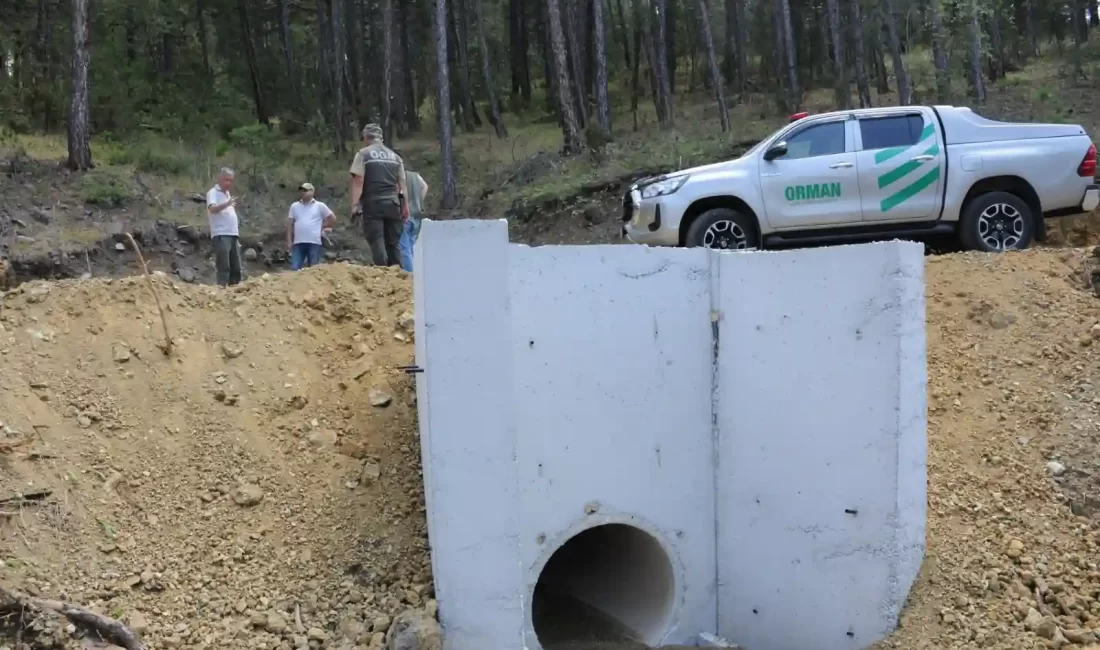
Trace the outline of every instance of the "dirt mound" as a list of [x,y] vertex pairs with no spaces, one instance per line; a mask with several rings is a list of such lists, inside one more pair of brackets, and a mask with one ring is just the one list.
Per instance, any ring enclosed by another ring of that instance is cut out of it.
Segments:
[[162,354],[163,326],[143,278],[27,283],[0,300],[0,579],[34,595],[74,602],[127,621],[155,648],[224,649],[238,648],[377,647],[393,616],[412,606],[434,610],[423,511],[413,383],[398,367],[412,363],[411,281],[399,271],[335,264],[300,273],[258,278],[228,291],[182,284],[159,273],[154,277],[175,343],[171,357]]
[[898,632],[883,647],[913,650],[940,648],[983,648],[1007,649],[1091,647],[1100,635],[1100,571],[1097,564],[1097,522],[1091,518],[1100,471],[1098,460],[1100,385],[1100,302],[1085,286],[1086,251],[1046,251],[996,256],[968,254],[930,258],[927,268],[929,399],[929,512],[927,560]]

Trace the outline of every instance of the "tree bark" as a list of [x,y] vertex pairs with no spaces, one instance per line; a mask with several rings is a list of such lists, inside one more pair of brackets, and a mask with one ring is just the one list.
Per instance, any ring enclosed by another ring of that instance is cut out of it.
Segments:
[[898,94],[899,105],[912,105],[912,96],[911,83],[902,57],[901,46],[893,0],[880,0],[880,10],[887,34],[887,45],[892,59]]
[[89,73],[90,59],[89,36],[89,0],[72,0],[72,93],[68,125],[68,167],[73,170],[83,171],[92,168],[90,144],[89,101]]
[[864,31],[862,13],[859,0],[850,0],[850,11],[849,30],[851,37],[855,74],[860,107],[865,108],[872,106],[866,63],[866,45],[864,39]]
[[610,136],[612,129],[608,84],[608,66],[606,42],[606,28],[603,9],[603,0],[593,0],[593,20],[595,71],[595,90],[597,114],[597,124],[606,136]]
[[724,83],[720,69],[713,39],[710,8],[707,0],[697,0],[700,29],[707,57],[708,69],[712,87],[715,93],[722,131],[728,133],[730,126],[728,108],[725,92]]
[[491,70],[491,56],[489,51],[485,25],[483,0],[475,0],[475,16],[481,59],[482,74],[489,106],[489,119],[494,128],[497,137],[503,139],[508,137],[508,133],[502,117],[502,113],[496,92],[494,77]]
[[207,31],[206,20],[206,4],[205,0],[196,0],[196,30],[201,52],[203,71],[209,77],[212,72],[210,61]]
[[382,0],[382,90],[380,96],[380,109],[384,141],[392,143],[394,134],[393,105],[393,86],[392,79],[394,63],[393,58],[393,4],[394,0]]
[[458,207],[458,198],[453,151],[452,122],[450,100],[450,83],[448,65],[448,0],[437,0],[435,17],[438,101],[439,130],[442,183],[442,208],[448,210]]
[[661,0],[664,19],[663,51],[666,60],[665,67],[669,86],[670,96],[674,96],[677,89],[676,77],[678,68],[677,45],[677,18],[678,0]]
[[527,24],[527,0],[510,0],[508,13],[510,30],[509,49],[510,53],[512,93],[513,99],[519,98],[524,107],[530,103],[531,95],[531,83],[529,63],[530,58],[529,54],[530,46]]
[[345,77],[346,55],[344,44],[345,30],[344,22],[346,14],[343,0],[330,0],[331,14],[330,22],[331,46],[333,61],[333,96],[334,100],[333,113],[333,151],[337,154],[344,154],[347,150],[347,138],[344,83]]
[[826,0],[826,8],[832,41],[834,65],[836,102],[839,110],[847,110],[851,108],[850,82],[848,76],[848,67],[845,59],[844,44],[845,38],[841,28],[840,12],[838,0]]
[[630,42],[630,35],[631,31],[628,29],[624,10],[622,0],[614,0],[615,4],[612,8],[612,12],[617,8],[617,16],[613,17],[613,20],[617,19],[624,56],[624,61],[627,69],[632,68],[632,56],[637,56],[636,52],[632,53]]
[[278,0],[279,18],[279,33],[284,55],[284,62],[291,90],[294,95],[293,102],[299,113],[303,113],[303,93],[294,53],[293,35],[290,30],[290,6],[288,0]]
[[582,130],[586,127],[588,114],[584,37],[585,33],[585,21],[582,17],[582,10],[577,7],[578,3],[584,0],[558,0],[565,3],[565,10],[563,14],[563,24],[569,26],[568,32],[564,32],[566,51],[568,55],[570,77],[572,81],[571,93],[576,101],[575,107],[579,126]]
[[405,63],[403,70],[405,83],[403,89],[405,94],[404,109],[404,117],[406,126],[410,132],[419,132],[421,128],[418,111],[420,99],[415,85],[414,68],[413,61],[411,57],[411,37],[409,21],[409,2],[398,2],[398,17],[400,24],[400,32],[402,59]]
[[584,148],[584,137],[575,114],[574,101],[571,90],[571,84],[568,73],[569,65],[567,60],[564,34],[559,0],[547,0],[550,45],[553,56],[553,68],[555,73],[558,102],[563,132],[563,154],[568,155],[582,152]]
[[264,96],[260,76],[259,64],[255,45],[252,35],[251,25],[246,4],[247,0],[238,0],[237,7],[241,31],[241,37],[245,45],[246,59],[252,87],[252,91],[258,122],[270,126],[270,118]]
[[784,50],[784,57],[789,86],[790,98],[790,109],[796,112],[801,110],[802,92],[798,75],[797,42],[793,34],[790,0],[780,0],[779,6]]
[[944,24],[942,0],[928,0],[928,6],[932,31],[932,42],[938,102],[946,104],[950,102],[950,71],[948,67],[947,51],[948,47],[947,35]]
[[639,0],[635,0],[632,4],[632,15],[634,55],[631,76],[631,107],[633,122],[633,129],[636,133],[640,129],[638,113],[641,89],[640,84],[640,75],[641,59],[643,55],[643,11]]
[[465,12],[462,0],[449,0],[457,3],[456,10],[451,13],[451,19],[455,41],[454,46],[456,60],[455,62],[458,68],[458,84],[461,97],[461,116],[464,130],[468,132],[474,131],[480,119],[476,114],[476,107],[473,102],[469,69],[468,49],[466,41]]
[[986,96],[982,67],[983,51],[981,40],[981,29],[979,19],[979,12],[976,0],[968,0],[970,51],[970,82],[975,101],[980,104],[984,103]]
[[670,74],[667,64],[669,56],[668,51],[668,40],[666,34],[667,23],[666,14],[666,0],[653,0],[653,7],[655,11],[654,20],[656,28],[651,66],[655,79],[655,88],[654,99],[658,120],[661,126],[666,128],[671,126],[674,122],[673,103]]

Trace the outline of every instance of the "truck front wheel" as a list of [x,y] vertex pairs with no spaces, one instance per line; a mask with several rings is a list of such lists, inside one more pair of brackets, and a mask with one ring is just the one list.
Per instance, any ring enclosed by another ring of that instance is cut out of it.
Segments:
[[701,247],[719,250],[752,250],[760,248],[758,229],[753,219],[729,208],[713,208],[699,215],[689,227],[685,237],[685,246],[690,247]]
[[1034,216],[1030,207],[1020,197],[1007,192],[997,191],[981,195],[973,200],[965,210],[960,223],[960,239],[967,249],[988,252],[1003,252],[1013,250],[1023,250],[1030,245],[1034,237]]

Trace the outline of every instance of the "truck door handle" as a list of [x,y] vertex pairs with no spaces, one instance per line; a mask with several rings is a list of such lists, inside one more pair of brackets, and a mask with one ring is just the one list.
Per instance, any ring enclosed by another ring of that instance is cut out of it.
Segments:
[[926,155],[919,155],[911,158],[910,160],[913,162],[921,162],[921,163],[930,161],[935,159],[936,156],[924,154]]
[[845,161],[841,162],[838,162],[831,165],[830,166],[831,169],[849,168],[853,167],[853,163]]

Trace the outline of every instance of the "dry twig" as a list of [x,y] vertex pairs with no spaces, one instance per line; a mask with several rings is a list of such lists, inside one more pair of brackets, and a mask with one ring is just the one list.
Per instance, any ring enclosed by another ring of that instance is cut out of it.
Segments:
[[4,601],[5,608],[31,608],[63,616],[73,623],[93,630],[103,638],[128,650],[148,650],[138,634],[120,621],[65,602],[37,598],[0,586],[0,600]]
[[172,348],[172,339],[170,335],[165,312],[159,299],[159,295],[156,289],[148,270],[147,265],[134,237],[129,233],[125,233],[130,242],[137,256],[140,267],[144,275],[155,300],[162,323],[165,339],[164,345],[160,346],[162,351],[166,356],[171,354]]

